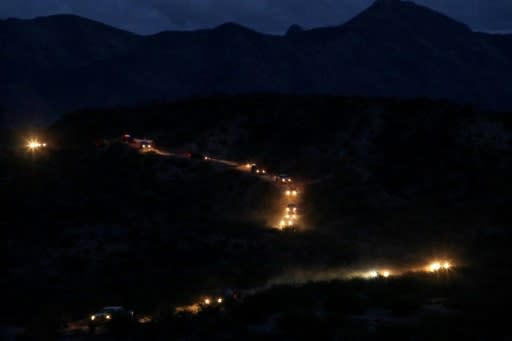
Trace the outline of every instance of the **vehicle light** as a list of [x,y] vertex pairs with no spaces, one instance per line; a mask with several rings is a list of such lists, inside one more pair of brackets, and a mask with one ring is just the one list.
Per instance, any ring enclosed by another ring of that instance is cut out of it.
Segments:
[[218,298],[217,300],[217,304],[218,302],[219,304],[223,302],[223,299],[222,298]]
[[151,148],[153,146],[149,145],[148,144],[147,148]]
[[36,140],[30,140],[27,145],[28,148],[32,150],[38,149],[38,148],[42,147],[42,144]]
[[390,276],[390,272],[388,271],[383,271],[382,274],[383,277],[388,278]]
[[91,315],[90,318],[93,322],[95,319],[95,315]]
[[290,196],[288,195],[290,195],[290,191],[288,189],[286,192],[286,195]]
[[206,298],[204,301],[205,304],[208,305],[209,305],[211,301],[209,300],[211,299]]
[[445,261],[443,265],[443,269],[448,270],[451,266],[451,264],[447,261]]
[[441,268],[441,264],[438,262],[434,262],[430,264],[429,269],[431,272],[435,272],[440,270]]
[[368,279],[369,278],[374,278],[378,277],[378,275],[377,271],[373,270],[371,271],[367,274]]
[[109,314],[107,314],[106,317],[106,319],[109,319],[107,320],[111,319],[111,315]]

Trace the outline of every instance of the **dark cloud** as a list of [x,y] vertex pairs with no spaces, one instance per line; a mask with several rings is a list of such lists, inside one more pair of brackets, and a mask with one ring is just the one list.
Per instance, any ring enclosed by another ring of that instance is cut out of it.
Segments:
[[[341,24],[371,4],[374,0],[95,0],[0,0],[0,17],[12,17],[27,18],[62,13],[76,14],[104,22],[108,24],[144,34],[165,30],[184,30],[216,26],[227,21],[237,22],[263,32],[280,33],[292,24],[296,23],[307,28],[312,27]],[[467,24],[476,30],[512,31],[512,0],[416,0],[416,2],[441,11]]]

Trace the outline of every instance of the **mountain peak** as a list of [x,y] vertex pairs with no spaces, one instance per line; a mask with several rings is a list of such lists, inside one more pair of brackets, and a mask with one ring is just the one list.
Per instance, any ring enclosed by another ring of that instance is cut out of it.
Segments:
[[377,31],[387,31],[394,30],[395,32],[402,31],[415,31],[430,32],[434,35],[442,35],[444,31],[459,34],[472,32],[467,26],[457,21],[434,10],[410,1],[394,0],[376,0],[372,5],[344,25],[343,26],[354,29],[359,29]]
[[401,0],[376,0],[375,3],[376,4],[391,5],[395,5],[405,2]]
[[256,32],[246,27],[234,22],[227,22],[218,26],[213,29],[214,31],[233,32]]

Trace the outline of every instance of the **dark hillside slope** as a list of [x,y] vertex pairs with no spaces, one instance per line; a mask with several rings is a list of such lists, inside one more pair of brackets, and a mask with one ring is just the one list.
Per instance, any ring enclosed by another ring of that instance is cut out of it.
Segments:
[[[426,100],[402,101],[394,99],[375,99],[315,96],[308,97],[265,95],[249,96],[217,97],[158,104],[143,107],[77,112],[66,116],[52,127],[53,134],[64,143],[81,144],[103,136],[115,136],[126,130],[136,135],[154,136],[160,146],[174,150],[190,148],[216,156],[243,161],[250,160],[263,163],[275,171],[288,171],[311,181],[325,182],[324,190],[360,196],[356,201],[363,207],[386,209],[392,205],[413,206],[419,202],[436,201],[445,205],[457,205],[472,202],[490,208],[504,208],[510,197],[512,158],[512,122],[508,113],[483,112],[443,102]],[[320,208],[334,204],[331,196],[319,194],[327,201]],[[325,213],[335,215],[340,208]]]

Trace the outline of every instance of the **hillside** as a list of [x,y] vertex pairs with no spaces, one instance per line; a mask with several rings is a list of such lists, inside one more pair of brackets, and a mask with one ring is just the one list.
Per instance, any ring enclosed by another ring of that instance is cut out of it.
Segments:
[[476,33],[454,20],[428,9],[409,2],[380,0],[344,25],[310,30],[291,29],[285,36],[264,35],[230,22],[212,29],[187,32],[165,32],[150,36],[138,36],[78,17],[56,16],[31,20],[4,20],[0,22],[0,70],[5,79],[0,86],[0,103],[9,122],[49,121],[65,111],[94,106],[128,105],[155,100],[163,100],[201,95],[270,92],[297,94],[321,94],[442,98],[492,109],[512,110],[512,89],[508,83],[512,70],[511,43],[509,37]]
[[[309,306],[318,306],[328,312],[340,312],[321,295],[315,295],[293,307],[287,304],[303,291],[313,293],[316,287],[296,288],[293,273],[307,281],[316,278],[339,279],[343,269],[383,263],[398,267],[414,265],[439,256],[449,257],[469,269],[457,269],[444,280],[409,278],[375,282],[357,281],[330,284],[334,302],[353,296],[342,316],[372,309],[375,304],[411,314],[441,295],[448,298],[451,309],[463,309],[465,318],[485,321],[486,312],[511,302],[503,289],[508,283],[509,258],[512,151],[512,115],[482,111],[441,101],[421,100],[374,99],[355,97],[262,95],[222,96],[141,106],[79,111],[68,114],[40,134],[50,148],[30,154],[24,147],[26,131],[1,136],[0,161],[0,180],[8,197],[0,223],[7,227],[7,272],[0,283],[9,290],[3,323],[27,327],[27,334],[55,333],[55,321],[73,321],[106,304],[124,304],[158,316],[205,293],[234,287],[250,290],[280,279],[296,289],[284,287],[279,300],[256,301],[276,291],[258,293],[234,310],[233,315],[219,315],[231,322],[218,327],[237,333],[255,323],[270,320],[276,311],[295,320]],[[126,132],[155,139],[158,150],[170,152],[189,151],[207,154],[215,158],[262,164],[272,173],[289,172],[298,183],[305,184],[300,207],[303,226],[299,231],[278,231],[269,216],[283,207],[275,204],[283,197],[283,188],[225,164],[164,154],[141,153],[119,142],[119,136]],[[164,333],[191,335],[210,326],[208,317],[174,317],[153,327],[165,328],[176,324],[181,327]],[[474,291],[497,284],[499,289],[475,299]],[[428,329],[431,319],[414,326]],[[327,328],[335,335],[337,322]],[[365,291],[372,299],[357,298]],[[488,325],[478,323],[481,333]],[[288,329],[286,324],[271,330]],[[140,337],[147,338],[146,329]]]

